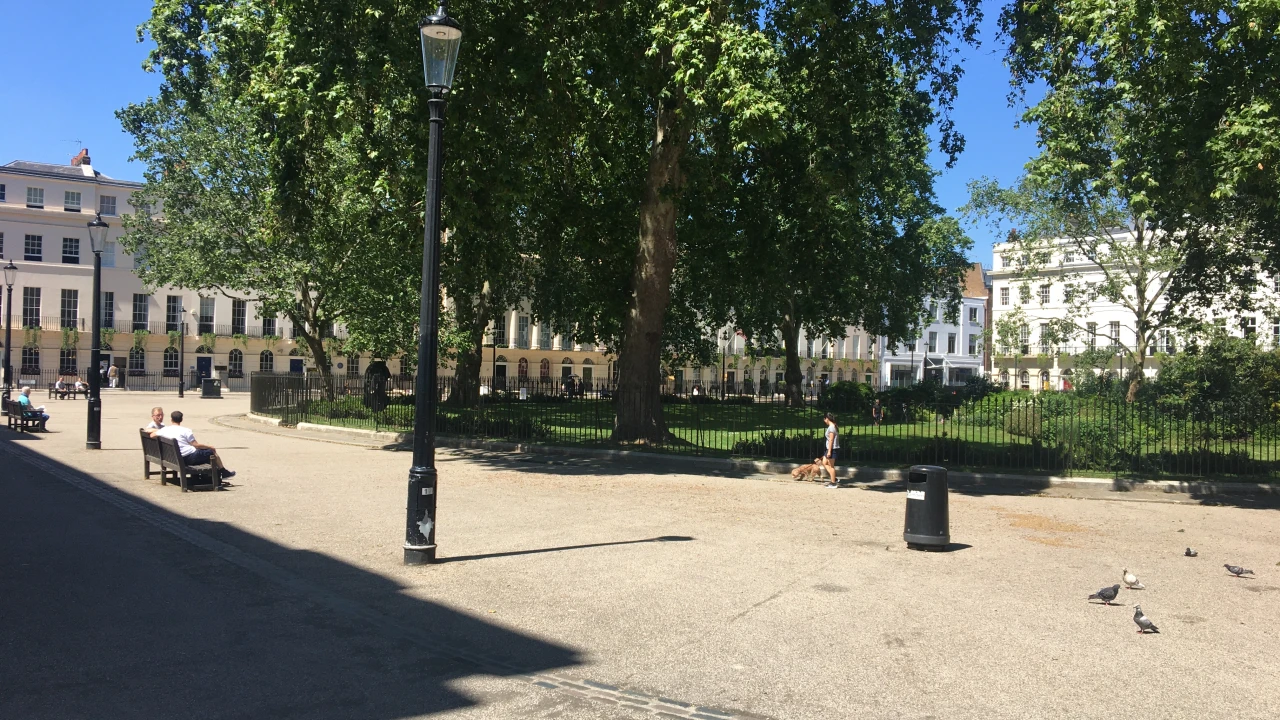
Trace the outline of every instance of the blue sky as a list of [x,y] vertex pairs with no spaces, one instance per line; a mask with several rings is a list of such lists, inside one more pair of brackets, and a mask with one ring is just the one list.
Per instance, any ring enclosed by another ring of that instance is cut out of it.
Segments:
[[[143,167],[129,160],[133,146],[113,115],[115,110],[154,94],[159,78],[141,69],[149,45],[137,43],[136,26],[148,17],[152,3],[141,0],[0,0],[0,67],[7,68],[5,80],[0,85],[0,163],[18,159],[68,163],[82,145],[89,148],[95,169],[114,177],[140,181]],[[965,75],[953,117],[968,143],[955,168],[946,171],[939,156],[934,160],[941,173],[936,183],[940,204],[952,211],[965,203],[967,180],[984,174],[1011,183],[1035,150],[1034,129],[1013,127],[1020,112],[1007,106],[1008,78],[995,32],[1000,2],[987,0],[981,47],[965,49]],[[990,266],[992,234],[985,226],[968,228],[975,242],[970,258]]]

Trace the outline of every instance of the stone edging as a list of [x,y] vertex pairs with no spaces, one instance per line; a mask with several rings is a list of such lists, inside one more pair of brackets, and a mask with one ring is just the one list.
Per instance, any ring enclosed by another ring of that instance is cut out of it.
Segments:
[[[1102,478],[1046,476],[951,471],[949,477],[950,484],[967,487],[1028,487],[1036,489],[1054,488],[1198,494],[1203,495],[1230,494],[1280,494],[1280,487],[1266,483],[1159,480],[1142,481],[1123,478]],[[639,451],[570,447],[465,438],[437,434],[437,444],[442,447],[575,457],[636,460],[671,460],[702,468],[783,475],[789,474],[799,463],[696,457]],[[411,440],[409,433],[382,432],[311,423],[299,423],[296,429],[394,444],[405,443]],[[839,469],[838,476],[854,481],[895,483],[906,481],[906,469],[847,466]],[[248,413],[241,417],[281,428],[279,419]]]

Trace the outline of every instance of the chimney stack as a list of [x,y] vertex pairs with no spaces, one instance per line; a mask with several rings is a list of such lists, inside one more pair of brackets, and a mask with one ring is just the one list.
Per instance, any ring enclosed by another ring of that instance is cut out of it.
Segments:
[[84,165],[91,165],[91,160],[87,148],[83,148],[71,161],[71,165],[76,167]]

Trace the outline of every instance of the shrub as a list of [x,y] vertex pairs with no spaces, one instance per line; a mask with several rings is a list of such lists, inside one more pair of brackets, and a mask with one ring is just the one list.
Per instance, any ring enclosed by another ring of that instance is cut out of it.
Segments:
[[731,452],[734,456],[764,457],[782,459],[800,459],[811,460],[825,453],[824,438],[818,436],[799,434],[788,436],[783,432],[764,432],[757,438],[739,441],[734,445]]
[[848,381],[842,381],[830,385],[823,389],[819,395],[818,402],[818,407],[823,410],[835,412],[851,412],[861,416],[869,416],[871,406],[875,398],[875,393],[871,387],[863,383]]

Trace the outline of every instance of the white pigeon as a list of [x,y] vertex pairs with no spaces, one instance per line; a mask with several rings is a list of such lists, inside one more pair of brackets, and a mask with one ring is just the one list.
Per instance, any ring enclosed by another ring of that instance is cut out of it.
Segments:
[[1125,568],[1123,571],[1123,581],[1129,589],[1145,589],[1145,587],[1136,576]]

